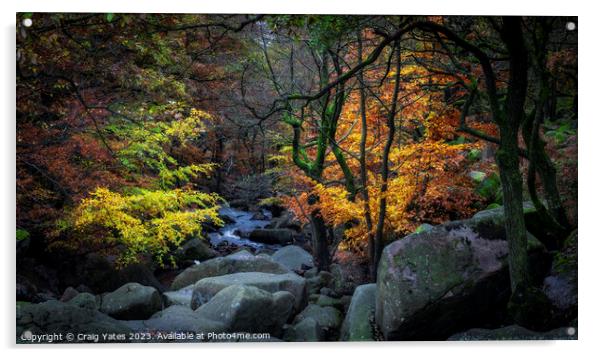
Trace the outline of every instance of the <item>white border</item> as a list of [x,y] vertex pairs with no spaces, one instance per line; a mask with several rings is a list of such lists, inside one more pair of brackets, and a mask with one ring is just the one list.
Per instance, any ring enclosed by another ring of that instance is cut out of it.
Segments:
[[[333,356],[347,355],[366,356],[374,353],[378,354],[460,356],[508,356],[539,351],[547,356],[589,355],[601,350],[597,345],[601,322],[600,309],[602,302],[600,270],[601,249],[600,208],[601,164],[600,153],[602,130],[600,63],[602,59],[600,51],[600,14],[592,1],[588,3],[575,1],[477,0],[396,0],[392,1],[372,0],[220,0],[216,1],[152,0],[141,1],[123,0],[85,1],[51,0],[19,0],[18,3],[1,4],[3,50],[1,58],[4,83],[0,87],[4,117],[0,119],[0,132],[3,136],[0,166],[3,180],[2,204],[3,254],[2,306],[0,329],[1,346],[8,355],[83,356],[104,356],[115,353],[141,353],[162,356],[167,354],[221,356],[226,352],[245,357],[249,354],[310,356],[320,352]],[[15,91],[14,36],[15,14],[17,12],[158,12],[181,13],[323,13],[396,14],[501,15],[579,15],[579,109],[580,113],[579,132],[579,173],[580,246],[579,277],[581,282],[579,292],[579,341],[541,342],[411,343],[283,344],[176,345],[80,346],[36,346],[24,348],[14,346],[14,288],[15,156]]]

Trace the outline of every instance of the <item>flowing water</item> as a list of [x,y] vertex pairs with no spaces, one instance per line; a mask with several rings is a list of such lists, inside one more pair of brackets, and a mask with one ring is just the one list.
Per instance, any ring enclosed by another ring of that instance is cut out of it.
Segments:
[[267,218],[262,220],[252,219],[255,213],[236,209],[229,207],[222,207],[219,212],[219,214],[230,218],[235,222],[227,224],[216,232],[212,233],[209,233],[210,243],[214,246],[224,242],[238,246],[245,246],[257,249],[268,248],[277,248],[278,246],[254,242],[240,235],[247,236],[252,230],[264,228],[270,223],[271,213],[267,210],[263,210],[263,215]]

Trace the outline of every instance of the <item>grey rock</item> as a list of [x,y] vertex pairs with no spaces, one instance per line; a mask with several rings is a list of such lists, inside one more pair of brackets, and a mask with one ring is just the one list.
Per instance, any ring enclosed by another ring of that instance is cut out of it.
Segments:
[[[504,217],[490,212],[462,221],[455,221],[434,227],[429,231],[409,235],[388,245],[383,251],[378,270],[375,317],[378,326],[387,340],[437,339],[449,337],[459,325],[491,316],[504,307],[509,293],[507,266],[508,245],[505,239]],[[531,252],[541,251],[543,246],[530,235],[529,244]],[[488,301],[487,305],[478,301]],[[439,312],[446,311],[446,315]],[[536,262],[541,260],[531,259]]]
[[227,331],[227,327],[223,322],[208,319],[196,313],[186,306],[178,305],[174,305],[156,313],[149,320],[141,320],[125,321],[134,331],[141,332],[162,332],[166,333],[175,332],[211,333],[212,332],[218,333]]
[[116,290],[103,296],[100,311],[118,319],[127,320],[146,319],[162,308],[162,302],[160,294],[155,288],[146,286],[136,283],[128,283]]
[[199,238],[193,238],[188,241],[178,248],[175,252],[175,256],[177,260],[181,262],[186,261],[193,261],[195,260],[201,262],[206,260],[212,258],[216,257],[217,252],[210,247],[203,239]]
[[291,270],[301,270],[306,267],[309,268],[313,268],[314,264],[312,255],[299,246],[290,245],[279,249],[272,255],[272,259],[277,262],[285,266]]
[[290,293],[277,292],[273,294],[253,286],[239,285],[232,285],[221,290],[208,302],[195,311],[195,315],[210,320],[223,322],[229,332],[248,332],[253,333],[268,332],[277,336],[282,327],[289,318],[293,309],[293,298]]
[[220,291],[225,288],[234,285],[243,285],[252,286],[274,293],[278,291],[289,291],[294,297],[295,301],[294,306],[297,312],[307,300],[307,290],[305,280],[294,273],[282,274],[275,274],[256,272],[244,272],[202,279],[195,284],[191,304],[191,308],[196,309],[208,301]]
[[46,334],[61,333],[64,335],[68,333],[95,333],[99,334],[106,333],[129,333],[131,330],[123,323],[93,309],[82,308],[72,303],[66,303],[55,300],[37,304],[22,305],[17,309],[16,316],[16,324],[17,342],[20,343],[28,342],[21,339],[25,331],[30,331],[35,334]]
[[577,272],[578,254],[578,234],[576,229],[568,237],[562,250],[554,255],[552,263],[552,268],[549,276],[545,278],[544,283],[543,291],[554,306],[559,310],[565,320],[569,320],[576,318],[577,312],[578,290],[578,276]]
[[191,285],[175,291],[170,291],[163,293],[165,305],[168,306],[178,305],[182,305],[190,307],[193,291],[194,285]]
[[98,310],[100,306],[100,299],[93,295],[89,293],[83,292],[85,293],[80,293],[71,299],[68,303],[83,308],[89,309]]
[[342,316],[340,311],[333,307],[329,306],[324,307],[314,304],[309,304],[303,311],[296,316],[294,322],[298,323],[305,319],[310,318],[314,319],[323,330],[333,332],[331,331],[336,331],[341,324],[342,320]]
[[289,271],[286,267],[270,259],[263,256],[255,256],[247,251],[243,250],[236,253],[223,257],[214,258],[188,268],[178,275],[174,280],[171,286],[171,290],[178,290],[194,283],[204,278],[224,275],[242,272],[261,272],[279,274],[288,273]]
[[316,342],[323,341],[325,335],[324,331],[320,326],[317,321],[310,317],[308,317],[300,321],[293,326],[289,327],[286,332],[284,338],[286,341],[295,342]]
[[376,301],[376,284],[365,284],[357,287],[353,295],[341,329],[341,340],[346,341],[370,341],[374,340],[372,328],[372,323],[374,316]]
[[75,289],[73,287],[70,287],[66,288],[63,294],[60,299],[61,302],[67,302],[74,298],[75,296],[79,294],[79,292]]

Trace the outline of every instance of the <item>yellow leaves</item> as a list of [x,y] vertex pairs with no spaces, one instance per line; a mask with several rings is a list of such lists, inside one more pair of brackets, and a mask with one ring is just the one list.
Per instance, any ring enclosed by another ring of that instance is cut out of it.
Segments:
[[192,108],[188,117],[170,122],[166,127],[165,134],[172,138],[179,140],[180,143],[185,143],[196,137],[207,130],[203,121],[211,121],[212,119],[211,115],[195,108]]
[[140,253],[151,253],[159,263],[163,264],[165,255],[182,244],[185,239],[202,234],[202,223],[209,222],[218,225],[224,224],[218,216],[219,203],[222,199],[217,195],[181,189],[162,191],[139,190],[138,194],[124,195],[103,188],[98,188],[75,209],[73,216],[73,226],[85,243],[91,232],[100,230],[103,234],[103,239],[117,242],[126,248],[120,258],[121,263],[125,264],[135,261]]

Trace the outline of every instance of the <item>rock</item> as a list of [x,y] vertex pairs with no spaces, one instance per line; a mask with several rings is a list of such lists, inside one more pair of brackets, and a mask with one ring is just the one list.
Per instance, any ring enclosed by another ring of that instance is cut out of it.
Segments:
[[190,307],[193,291],[194,285],[191,285],[175,291],[171,291],[163,293],[165,305],[168,306],[178,305],[182,305]]
[[321,289],[325,288],[329,288],[333,286],[334,279],[333,275],[329,272],[325,271],[321,271],[314,276],[307,279],[309,293],[319,293]]
[[272,244],[285,245],[293,243],[294,239],[294,234],[295,232],[289,229],[255,229],[249,234],[249,239],[256,242],[267,244]]
[[365,284],[357,287],[353,295],[341,329],[341,341],[374,341],[372,324],[376,302],[376,284]]
[[231,285],[221,290],[208,302],[195,311],[195,315],[211,320],[222,322],[225,326],[226,330],[230,332],[244,332],[255,333],[268,332],[277,336],[281,328],[288,319],[293,309],[293,304],[294,297],[289,293],[284,292],[272,293],[253,286],[241,285]]
[[289,273],[289,271],[286,267],[268,258],[260,256],[256,256],[244,250],[224,257],[214,258],[188,268],[178,275],[174,280],[171,286],[171,290],[177,290],[195,283],[204,278],[242,272],[261,272],[279,274]]
[[280,199],[276,197],[269,199],[265,199],[261,201],[260,202],[259,207],[263,209],[267,209],[271,213],[272,217],[280,217],[286,210],[286,209],[282,204],[282,203]]
[[218,253],[210,247],[208,243],[199,238],[193,238],[188,241],[181,246],[176,250],[175,255],[176,259],[180,262],[187,261],[197,261],[201,262],[211,258],[214,258]]
[[[386,340],[401,340],[444,339],[463,328],[477,326],[484,321],[498,318],[499,311],[505,311],[505,305],[508,300],[510,291],[506,257],[508,250],[502,218],[497,215],[488,215],[462,221],[456,221],[437,226],[427,232],[411,234],[388,245],[383,251],[378,270],[376,301],[376,321]],[[530,235],[530,254],[540,253],[544,248]],[[539,272],[545,264],[545,258],[529,259],[536,263],[532,270]]]
[[69,301],[77,295],[80,293],[75,289],[73,287],[69,287],[67,288],[66,288],[63,294],[60,299],[61,302],[67,302]]
[[154,314],[149,320],[136,320],[123,322],[137,332],[163,332],[168,333],[175,332],[212,333],[226,332],[226,326],[223,322],[208,319],[197,314],[188,307],[180,305],[174,305]]
[[292,212],[288,211],[281,215],[273,215],[273,218],[270,223],[266,228],[273,229],[290,229],[296,232],[301,232],[301,228],[300,223],[296,221]]
[[253,220],[267,220],[270,218],[264,214],[265,213],[259,211],[254,213],[251,218]]
[[17,274],[16,279],[16,299],[20,301],[28,301],[35,302],[36,296],[38,294],[38,290],[36,286],[27,278],[21,275]]
[[277,262],[285,266],[289,269],[294,271],[297,270],[304,270],[309,269],[314,267],[314,264],[312,255],[303,249],[298,246],[290,245],[279,249],[272,255],[272,259]]
[[535,332],[517,325],[511,325],[500,328],[491,330],[487,329],[473,329],[460,333],[451,336],[448,340],[455,341],[468,341],[491,340],[577,340],[577,329],[572,327],[555,329],[547,332]]
[[332,275],[333,279],[333,284],[332,289],[338,294],[343,295],[352,294],[355,288],[355,284],[351,280],[350,274],[344,270],[342,266],[338,264],[332,264],[330,267],[330,271]]
[[286,332],[284,338],[286,341],[295,342],[316,342],[324,340],[324,331],[317,322],[313,318],[309,317],[302,320],[293,326],[290,327]]
[[97,254],[89,254],[83,263],[77,264],[73,276],[70,280],[69,284],[73,286],[84,284],[90,288],[93,292],[98,294],[113,291],[118,288],[127,283],[134,282],[147,286],[153,287],[161,292],[165,291],[165,287],[158,281],[149,267],[141,263],[131,264],[120,269],[107,258]]
[[[16,313],[16,324],[17,342],[22,343],[27,343],[22,338],[24,331],[30,331],[34,334],[57,334],[62,333],[64,337],[67,333],[98,334],[107,333],[112,334],[129,333],[131,330],[124,324],[112,318],[93,309],[88,309],[77,306],[72,303],[66,303],[55,300],[37,304],[20,305]],[[106,341],[100,338],[100,342],[117,342],[115,341]]]
[[206,278],[199,281],[194,285],[191,306],[192,309],[196,309],[210,300],[220,291],[227,287],[234,285],[240,285],[253,286],[271,293],[279,291],[289,291],[294,297],[294,307],[295,311],[299,311],[307,300],[306,280],[293,273],[281,274],[274,274],[258,272],[244,272],[220,276]]
[[324,307],[313,304],[309,304],[303,311],[296,316],[294,320],[295,324],[299,323],[303,320],[310,318],[316,321],[322,330],[323,328],[327,335],[331,335],[336,332],[341,324],[342,318],[340,311],[333,307],[329,306]]
[[426,223],[422,223],[415,231],[415,233],[420,233],[428,231],[432,229],[434,227],[431,225]]
[[578,284],[577,267],[577,249],[578,245],[577,238],[577,229],[570,234],[565,243],[565,247],[559,252],[557,252],[553,258],[551,271],[549,276],[544,279],[543,291],[554,307],[559,310],[559,319],[565,321],[570,321],[577,317]]
[[162,308],[162,303],[160,294],[155,288],[146,286],[136,283],[128,283],[116,290],[103,296],[100,311],[120,320],[129,320],[146,319]]
[[100,299],[89,293],[80,293],[68,301],[69,303],[79,307],[89,309],[98,310],[100,306]]
[[340,300],[340,299],[335,298],[325,295],[320,294],[315,301],[315,304],[323,307],[326,306],[331,306],[340,309],[342,308],[342,304]]

